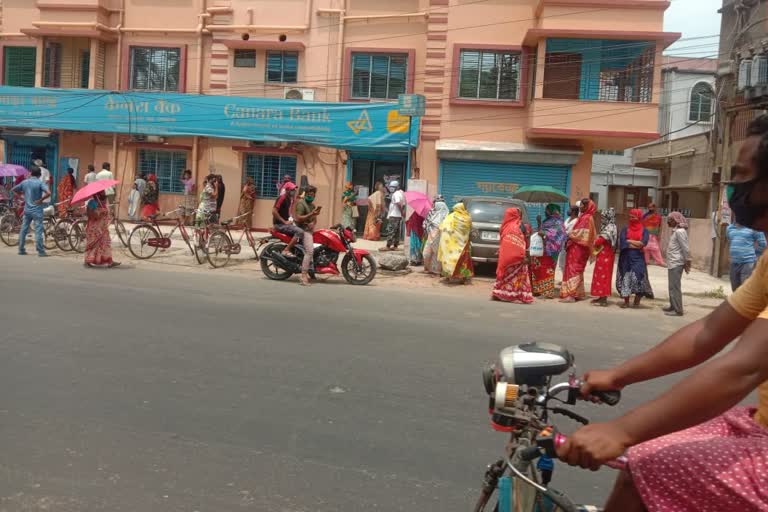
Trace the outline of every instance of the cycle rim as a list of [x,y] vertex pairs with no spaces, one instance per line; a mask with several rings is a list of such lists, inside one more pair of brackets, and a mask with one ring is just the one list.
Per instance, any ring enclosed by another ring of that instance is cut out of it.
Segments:
[[222,232],[212,233],[208,240],[207,247],[207,257],[211,265],[215,268],[219,268],[224,266],[228,263],[230,258],[229,247],[231,243],[228,236]]
[[157,238],[160,236],[154,228],[154,227],[147,225],[138,225],[132,232],[129,238],[129,250],[133,256],[139,259],[147,259],[153,257],[159,248],[147,245],[150,238]]

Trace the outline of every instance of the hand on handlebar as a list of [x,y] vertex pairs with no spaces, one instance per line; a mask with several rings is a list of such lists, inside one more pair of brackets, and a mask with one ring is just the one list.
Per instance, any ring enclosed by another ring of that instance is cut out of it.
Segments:
[[624,387],[617,383],[617,377],[615,371],[611,370],[593,370],[586,373],[583,377],[580,391],[583,398],[595,402],[602,400],[598,392],[619,391]]
[[566,441],[556,448],[557,455],[563,461],[571,465],[594,471],[598,470],[601,466],[622,456],[631,444],[628,434],[614,422],[593,423],[578,430],[568,437]]

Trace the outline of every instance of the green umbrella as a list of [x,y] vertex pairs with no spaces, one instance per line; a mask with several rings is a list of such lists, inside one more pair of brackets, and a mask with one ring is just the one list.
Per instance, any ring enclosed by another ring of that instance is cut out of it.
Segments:
[[549,186],[541,186],[535,185],[533,186],[525,186],[516,190],[513,197],[528,203],[564,203],[569,201],[569,197],[564,192]]

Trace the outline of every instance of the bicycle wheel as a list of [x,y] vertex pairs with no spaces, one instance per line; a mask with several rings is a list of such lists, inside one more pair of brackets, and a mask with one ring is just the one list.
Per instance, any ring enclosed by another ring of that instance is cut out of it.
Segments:
[[132,230],[128,238],[128,247],[131,254],[138,259],[148,259],[156,254],[158,247],[148,245],[149,238],[161,238],[160,234],[151,224],[140,224]]
[[78,253],[84,253],[86,248],[86,227],[87,221],[83,219],[77,221],[73,224],[69,233],[69,243],[72,249],[73,250]]
[[8,246],[17,246],[19,242],[19,234],[21,223],[13,212],[7,212],[0,220],[0,239]]
[[204,231],[200,230],[196,230],[194,236],[195,237],[194,250],[195,257],[198,264],[203,264],[207,259],[207,236]]
[[66,252],[72,250],[69,238],[69,233],[74,223],[74,221],[70,219],[61,219],[53,226],[53,234],[56,246],[61,250]]
[[52,250],[57,247],[54,230],[55,224],[52,219],[45,218],[43,222],[44,234],[44,247],[48,250]]
[[115,219],[112,224],[119,240],[123,247],[128,247],[128,243],[129,235],[125,226],[121,220]]
[[226,232],[222,230],[218,230],[210,235],[207,248],[207,258],[212,267],[216,268],[220,268],[227,265],[230,259],[230,246],[232,245],[232,241]]

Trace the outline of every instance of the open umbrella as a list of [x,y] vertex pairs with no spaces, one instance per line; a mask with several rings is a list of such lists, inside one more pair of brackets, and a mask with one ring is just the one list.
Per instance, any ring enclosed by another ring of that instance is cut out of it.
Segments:
[[26,175],[29,171],[24,167],[20,165],[14,164],[0,164],[0,177],[13,177],[22,176]]
[[405,194],[407,205],[413,209],[418,214],[425,218],[427,214],[432,207],[432,203],[427,195],[421,192],[415,191],[406,191]]
[[85,200],[94,195],[104,191],[120,182],[118,180],[108,179],[102,179],[90,183],[79,189],[71,200],[71,205],[84,200]]
[[535,185],[533,186],[525,186],[516,190],[513,197],[528,203],[564,203],[569,201],[569,197],[562,191],[549,186],[543,186]]

